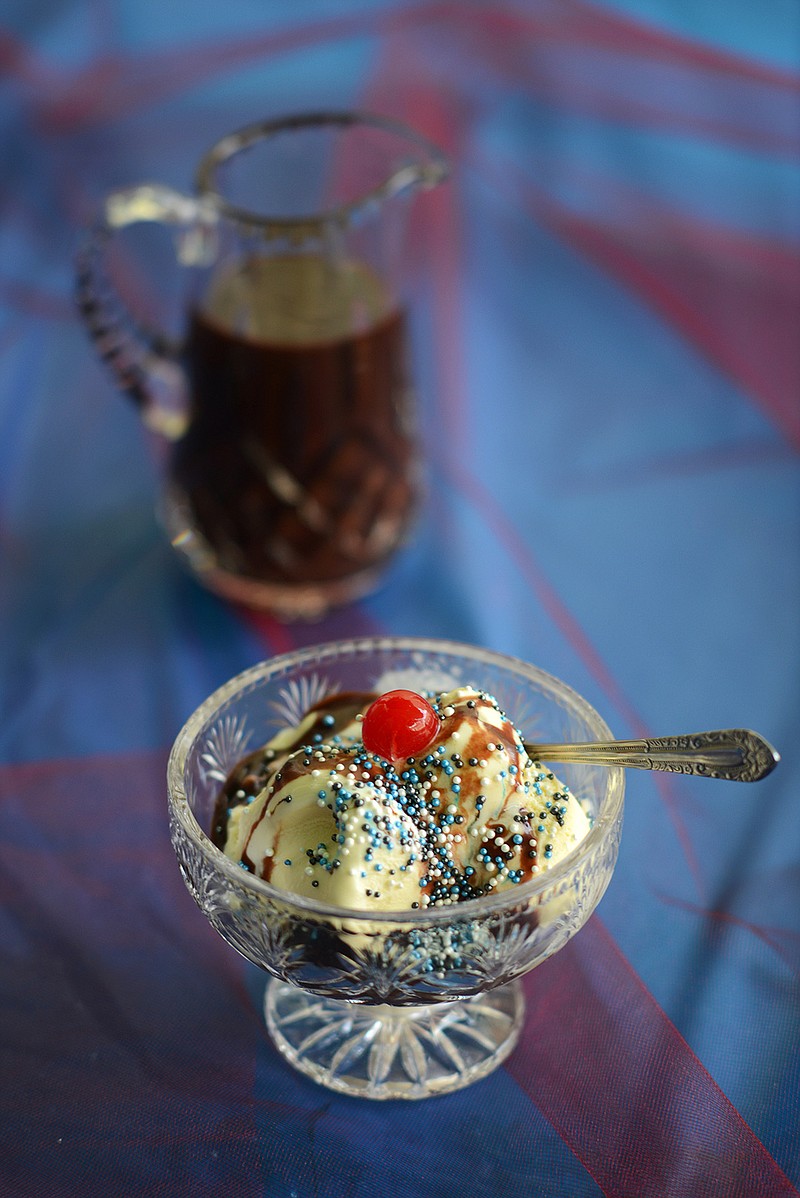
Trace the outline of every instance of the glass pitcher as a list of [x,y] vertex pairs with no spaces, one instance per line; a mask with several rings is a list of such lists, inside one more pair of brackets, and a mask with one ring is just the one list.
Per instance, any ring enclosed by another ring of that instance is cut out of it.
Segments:
[[[434,145],[392,120],[353,113],[301,115],[248,126],[221,139],[200,162],[193,197],[160,185],[142,185],[111,193],[77,258],[78,304],[98,352],[109,365],[120,388],[138,405],[145,424],[166,443],[161,511],[170,540],[202,582],[224,597],[289,618],[312,618],[369,590],[411,526],[417,499],[418,456],[408,359],[406,306],[402,283],[405,254],[405,221],[411,196],[446,179],[447,162]],[[173,228],[169,252],[180,265],[182,329],[177,339],[137,326],[108,269],[108,252],[121,229],[149,221]]]

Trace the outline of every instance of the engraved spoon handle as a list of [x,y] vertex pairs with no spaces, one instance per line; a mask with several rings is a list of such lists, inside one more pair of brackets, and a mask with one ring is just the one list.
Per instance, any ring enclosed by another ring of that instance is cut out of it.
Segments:
[[727,729],[676,736],[638,740],[564,744],[526,744],[525,749],[533,760],[552,760],[558,762],[579,762],[672,772],[747,782],[757,781],[771,772],[780,759],[779,754],[764,738],[751,730]]

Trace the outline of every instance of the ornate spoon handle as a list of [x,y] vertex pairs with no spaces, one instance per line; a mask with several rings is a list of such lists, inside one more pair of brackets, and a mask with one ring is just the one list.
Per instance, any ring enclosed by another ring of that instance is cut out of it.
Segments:
[[651,770],[661,770],[708,777],[749,782],[757,781],[771,772],[780,759],[779,754],[764,738],[750,730],[728,729],[677,736],[639,740],[565,744],[525,744],[526,752],[535,760],[591,763]]

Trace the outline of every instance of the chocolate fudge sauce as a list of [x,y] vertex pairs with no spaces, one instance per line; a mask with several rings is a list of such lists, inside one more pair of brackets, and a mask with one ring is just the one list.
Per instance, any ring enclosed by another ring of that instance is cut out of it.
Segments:
[[356,715],[366,710],[377,696],[368,692],[344,692],[328,696],[320,701],[305,714],[316,716],[310,727],[278,752],[262,746],[248,754],[238,762],[229,775],[218,796],[212,821],[211,838],[214,844],[223,850],[226,842],[228,816],[232,807],[245,803],[260,793],[280,768],[285,758],[303,745],[313,743],[316,734],[327,741],[352,722]]
[[[379,565],[392,553],[408,528],[415,500],[414,449],[410,426],[404,315],[379,297],[377,280],[362,267],[353,267],[345,282],[331,289],[322,260],[290,258],[251,262],[207,307],[192,312],[185,351],[191,390],[191,418],[187,433],[175,447],[171,468],[173,481],[191,511],[192,522],[224,571],[268,582],[305,584],[342,579]],[[286,303],[287,287],[301,311],[275,321],[276,306]]]

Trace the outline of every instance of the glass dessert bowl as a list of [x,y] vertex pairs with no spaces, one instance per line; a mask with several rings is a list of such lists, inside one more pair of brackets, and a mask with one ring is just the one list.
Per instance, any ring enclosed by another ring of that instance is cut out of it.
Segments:
[[589,817],[590,830],[565,857],[527,881],[449,905],[387,911],[352,910],[283,890],[249,872],[214,845],[210,833],[220,791],[237,763],[282,730],[297,725],[310,707],[330,695],[407,688],[420,692],[442,692],[469,685],[491,695],[529,742],[609,740],[608,726],[587,702],[559,680],[515,658],[462,644],[417,638],[374,638],[332,643],[273,658],[231,679],[198,708],[178,735],[167,766],[171,838],[186,885],[202,912],[226,941],[271,976],[265,995],[265,1018],[271,1038],[284,1057],[313,1080],[339,1092],[371,1098],[420,1098],[456,1090],[492,1072],[514,1048],[524,1019],[521,977],[561,948],[582,927],[608,887],[617,857],[623,813],[624,770],[580,763],[558,767],[558,775]]

